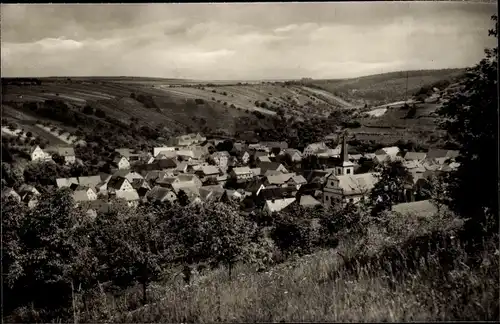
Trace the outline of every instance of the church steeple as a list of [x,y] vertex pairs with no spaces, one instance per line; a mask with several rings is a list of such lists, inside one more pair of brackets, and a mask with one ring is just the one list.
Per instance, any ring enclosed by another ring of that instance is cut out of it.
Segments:
[[341,152],[342,162],[349,162],[347,146],[347,132],[344,132],[342,141],[342,145]]

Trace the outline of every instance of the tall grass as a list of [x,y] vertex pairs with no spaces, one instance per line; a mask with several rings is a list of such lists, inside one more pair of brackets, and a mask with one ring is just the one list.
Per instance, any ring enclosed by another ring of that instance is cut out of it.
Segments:
[[[291,260],[260,273],[245,265],[239,265],[233,272],[236,276],[229,278],[226,269],[211,270],[190,285],[183,284],[179,279],[153,286],[150,293],[154,300],[151,304],[133,311],[127,311],[123,299],[102,305],[110,315],[106,319],[116,322],[254,322],[299,321],[363,321],[498,320],[499,316],[498,237],[488,238],[479,250],[467,253],[462,243],[454,237],[459,224],[449,217],[436,217],[432,219],[422,219],[393,215],[389,223],[370,226],[362,239],[343,239],[337,249],[323,250],[311,255]],[[90,316],[86,321],[96,321],[104,319]],[[479,261],[474,267],[471,262],[472,258]]]

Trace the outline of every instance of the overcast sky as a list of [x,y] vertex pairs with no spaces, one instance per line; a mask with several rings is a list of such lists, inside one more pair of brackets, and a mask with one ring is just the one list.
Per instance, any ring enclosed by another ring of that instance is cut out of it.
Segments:
[[487,30],[493,26],[489,17],[497,11],[497,3],[428,2],[265,3],[194,4],[104,5],[91,4],[45,5],[1,5],[1,48],[2,76],[138,76],[203,79],[273,79],[307,77],[318,78],[341,78],[412,69],[428,69],[472,66],[482,58],[484,48],[495,45]]

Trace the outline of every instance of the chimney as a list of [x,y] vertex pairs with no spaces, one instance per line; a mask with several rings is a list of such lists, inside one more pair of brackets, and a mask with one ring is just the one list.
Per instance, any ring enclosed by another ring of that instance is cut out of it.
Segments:
[[347,140],[347,132],[344,132],[342,143],[341,155],[342,159],[343,162],[347,162],[349,161],[348,156],[347,143],[346,138]]

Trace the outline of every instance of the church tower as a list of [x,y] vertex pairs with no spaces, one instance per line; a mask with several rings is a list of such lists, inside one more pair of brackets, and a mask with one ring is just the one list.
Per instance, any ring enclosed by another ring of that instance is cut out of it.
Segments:
[[341,156],[341,160],[340,165],[336,167],[336,175],[350,175],[354,174],[354,164],[351,162],[349,160],[347,145],[347,132],[344,132],[342,140]]

